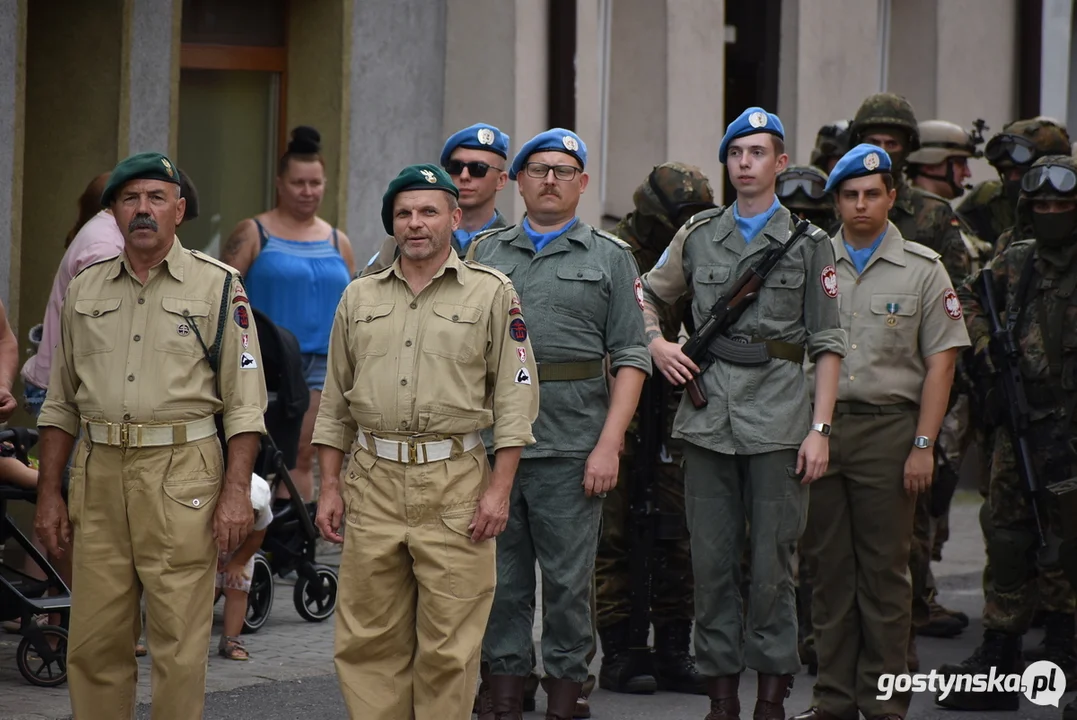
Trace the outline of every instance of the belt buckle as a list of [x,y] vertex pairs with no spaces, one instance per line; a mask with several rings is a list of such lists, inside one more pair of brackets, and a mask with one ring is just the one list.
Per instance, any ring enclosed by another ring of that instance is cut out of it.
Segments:
[[409,436],[406,441],[408,453],[408,464],[417,464],[418,459],[417,444],[416,436]]

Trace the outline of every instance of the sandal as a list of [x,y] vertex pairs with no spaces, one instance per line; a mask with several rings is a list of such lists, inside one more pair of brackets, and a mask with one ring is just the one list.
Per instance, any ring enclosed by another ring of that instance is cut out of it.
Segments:
[[222,636],[219,645],[219,655],[227,659],[241,661],[249,660],[250,656],[240,639],[236,637]]

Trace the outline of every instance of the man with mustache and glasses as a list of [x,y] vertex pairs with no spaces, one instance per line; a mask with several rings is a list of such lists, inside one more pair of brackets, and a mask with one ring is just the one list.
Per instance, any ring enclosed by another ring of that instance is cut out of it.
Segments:
[[[441,153],[440,162],[460,192],[458,203],[462,213],[460,224],[452,233],[452,244],[459,256],[463,257],[472,239],[482,231],[507,227],[506,219],[496,208],[496,196],[507,185],[508,177],[505,168],[510,137],[494,126],[482,122],[458,131],[448,138]],[[378,272],[392,265],[399,253],[395,238],[388,236],[360,274],[364,276]]]
[[[512,278],[528,313],[528,325],[514,328],[515,338],[532,340],[538,372],[519,377],[521,382],[541,384],[542,400],[534,432],[537,443],[524,451],[512,490],[508,525],[497,546],[498,585],[482,652],[484,674],[479,716],[480,720],[520,720],[526,678],[531,671],[536,560],[543,576],[543,635],[541,643],[547,699],[546,717],[551,720],[572,719],[588,673],[587,655],[593,646],[591,596],[603,496],[617,483],[620,447],[651,366],[645,343],[639,276],[628,244],[581,221],[576,214],[580,197],[588,185],[586,144],[574,132],[556,127],[533,137],[516,154],[509,173],[524,200],[527,216],[521,226],[484,234],[472,241],[468,254]],[[611,389],[607,382],[607,360],[614,379]]]
[[[153,651],[153,720],[200,718],[204,701],[206,664],[218,552],[233,552],[254,524],[250,493],[252,467],[259,445],[267,399],[257,335],[239,276],[233,268],[182,246],[174,233],[186,210],[178,172],[167,156],[142,152],[117,164],[100,196],[124,237],[123,251],[84,269],[71,282],[66,293],[47,394],[38,419],[42,448],[35,529],[51,553],[59,555],[73,539],[73,594],[68,654],[69,686],[74,715],[89,720],[134,717],[137,666],[133,649],[140,633],[139,595],[146,595],[149,644]],[[60,481],[77,436],[79,440],[71,468],[67,503],[62,498]],[[228,454],[227,471],[217,433],[216,414],[222,414]]]

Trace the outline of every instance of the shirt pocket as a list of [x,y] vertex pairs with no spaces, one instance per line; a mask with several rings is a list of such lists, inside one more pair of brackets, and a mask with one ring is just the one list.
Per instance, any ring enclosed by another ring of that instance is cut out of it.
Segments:
[[74,310],[81,320],[73,330],[73,355],[78,356],[85,356],[113,351],[116,346],[120,325],[120,314],[121,298],[108,298],[104,299],[80,299],[75,302]]
[[357,341],[354,350],[357,358],[372,356],[382,356],[386,354],[393,334],[391,314],[396,303],[385,303],[374,305],[358,305],[353,316],[356,326]]
[[162,301],[163,314],[156,328],[154,349],[162,352],[195,357],[200,357],[205,353],[196,333],[201,335],[202,340],[208,348],[216,340],[215,333],[210,334],[210,322],[211,304],[204,300],[188,298],[164,297]]
[[697,326],[706,318],[721,295],[724,287],[728,283],[731,273],[731,268],[727,265],[702,265],[694,269],[693,276],[693,303],[696,309],[697,316],[696,321]]
[[482,339],[478,336],[479,321],[482,316],[482,308],[444,302],[433,302],[433,313],[426,322],[422,343],[422,352],[462,362],[466,362],[476,355],[480,345],[480,341],[485,339],[485,332]]
[[803,288],[806,275],[802,269],[790,268],[785,268],[778,266],[770,273],[762,285],[768,291],[760,296],[765,302],[761,302],[761,313],[765,317],[783,321],[792,321],[800,319],[803,314]]
[[607,314],[609,295],[607,284],[603,282],[606,276],[600,269],[592,267],[563,265],[557,268],[556,274],[559,282],[551,289],[551,306],[558,313],[584,319],[590,319],[597,316],[604,318]]
[[918,346],[919,318],[919,296],[910,294],[872,294],[870,305],[872,327],[881,337],[881,347],[890,349],[915,350]]

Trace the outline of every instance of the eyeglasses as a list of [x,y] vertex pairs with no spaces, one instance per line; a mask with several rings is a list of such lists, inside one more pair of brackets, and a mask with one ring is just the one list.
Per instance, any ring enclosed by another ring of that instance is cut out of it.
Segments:
[[775,192],[779,199],[789,198],[799,190],[808,197],[815,200],[823,198],[825,194],[825,182],[819,175],[801,171],[782,172],[777,181]]
[[525,167],[526,174],[530,177],[537,179],[544,179],[552,169],[556,180],[565,181],[571,181],[577,174],[583,171],[580,168],[567,165],[551,165],[535,162],[528,162]]
[[444,168],[450,175],[457,176],[461,175],[465,167],[471,176],[477,178],[484,178],[491,169],[501,172],[502,168],[497,168],[481,161],[473,161],[465,162],[458,160],[450,160],[445,164]]
[[1036,148],[1032,141],[1024,137],[1011,134],[1000,134],[992,138],[984,148],[984,157],[993,164],[1008,160],[1017,165],[1026,165],[1032,163],[1036,156]]
[[1049,183],[1058,193],[1072,193],[1077,187],[1077,173],[1072,168],[1061,165],[1040,165],[1030,169],[1022,176],[1021,187],[1025,193],[1033,194],[1043,189]]

